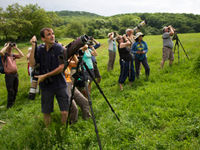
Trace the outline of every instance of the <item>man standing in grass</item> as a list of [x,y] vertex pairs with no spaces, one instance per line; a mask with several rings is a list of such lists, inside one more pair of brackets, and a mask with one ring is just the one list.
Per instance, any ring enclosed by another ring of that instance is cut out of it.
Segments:
[[173,62],[174,58],[174,55],[172,50],[173,48],[173,42],[171,36],[175,35],[174,34],[174,28],[173,30],[172,26],[167,26],[169,27],[164,27],[163,30],[163,36],[162,34],[163,42],[163,54],[161,64],[161,69],[162,69],[166,60],[169,59],[169,65],[171,66]]
[[40,32],[41,37],[42,41],[46,44],[41,44],[38,48],[36,55],[36,57],[34,56],[35,52],[35,47],[36,39],[35,35],[30,41],[32,45],[32,50],[30,56],[30,66],[35,66],[36,63],[40,65],[39,69],[39,73],[40,75],[34,77],[38,78],[38,83],[40,84],[41,94],[41,98],[42,112],[44,115],[44,121],[46,126],[50,125],[51,117],[51,112],[53,112],[54,100],[54,96],[56,96],[60,108],[61,114],[61,120],[62,124],[65,124],[68,116],[69,104],[70,103],[68,98],[67,91],[67,87],[63,72],[64,67],[63,46],[55,42],[55,36],[53,30],[50,28],[43,28]]
[[[24,55],[21,50],[17,47],[16,43],[7,42],[0,52],[0,56],[1,56],[4,69],[5,75],[5,80],[7,91],[7,108],[11,108],[15,102],[18,90],[18,86],[19,82],[17,70],[16,59],[20,59],[20,58],[24,57]],[[18,53],[19,54],[14,54],[13,52],[14,48]]]

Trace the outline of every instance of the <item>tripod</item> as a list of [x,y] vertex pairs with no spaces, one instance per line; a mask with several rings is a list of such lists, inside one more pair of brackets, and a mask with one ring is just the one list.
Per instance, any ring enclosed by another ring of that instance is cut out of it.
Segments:
[[[79,54],[77,67],[76,68],[76,72],[74,76],[75,79],[74,80],[73,88],[72,89],[72,93],[70,101],[70,108],[72,103],[72,102],[74,95],[75,87],[76,87],[79,76],[78,74],[80,70],[79,69],[81,65],[81,70],[83,71],[85,66],[86,71],[89,73],[89,74],[92,79],[95,83],[100,92],[101,93],[108,104],[112,111],[115,115],[118,121],[120,122],[120,120],[118,116],[116,114],[114,110],[104,94],[100,87],[96,81],[90,70],[84,61],[82,61],[82,58],[84,53],[80,50],[79,49]],[[93,122],[95,129],[96,134],[98,142],[98,143],[100,150],[102,150],[101,141],[99,136],[98,129],[97,127],[95,118],[94,113],[92,106],[92,103],[88,89],[88,81],[86,81],[86,78],[84,72],[83,75],[83,79],[85,83],[86,92],[88,97],[88,101],[91,112]],[[68,119],[66,125],[68,128],[70,113],[70,109],[69,110]]]
[[176,50],[177,47],[178,55],[178,64],[180,60],[180,58],[179,46],[181,45],[182,49],[184,52],[188,60],[189,60],[189,58],[180,40],[177,34],[178,33],[175,33],[173,39],[174,40],[176,40],[174,48],[174,54]]

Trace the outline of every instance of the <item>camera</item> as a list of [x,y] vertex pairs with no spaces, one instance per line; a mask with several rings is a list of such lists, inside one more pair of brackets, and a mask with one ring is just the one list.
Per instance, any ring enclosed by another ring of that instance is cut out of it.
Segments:
[[13,42],[9,43],[9,46],[12,47],[16,46],[16,43],[11,43]]
[[36,75],[39,75],[39,64],[37,64],[34,68],[33,72],[31,74],[32,79],[31,86],[29,92],[28,98],[31,100],[34,100],[35,98],[36,93],[37,85],[38,78],[33,77]]
[[138,29],[142,29],[140,28],[147,24],[147,21],[145,20],[143,21],[139,24],[133,29],[134,31]]

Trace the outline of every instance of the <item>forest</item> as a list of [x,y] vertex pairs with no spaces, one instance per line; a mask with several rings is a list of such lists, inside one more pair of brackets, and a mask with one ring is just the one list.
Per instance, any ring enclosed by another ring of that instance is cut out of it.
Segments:
[[39,31],[44,27],[49,27],[53,28],[57,38],[75,38],[83,34],[86,34],[94,37],[100,39],[106,38],[107,34],[112,31],[116,31],[120,34],[124,34],[125,30],[128,28],[133,28],[139,24],[143,20],[147,20],[147,25],[141,29],[146,35],[158,35],[162,33],[162,28],[167,25],[171,25],[176,29],[178,33],[195,33],[200,32],[200,15],[188,14],[159,13],[141,13],[121,14],[107,17],[98,15],[93,13],[78,11],[56,11],[58,12],[46,11],[37,5],[30,4],[25,6],[22,6],[16,3],[17,4],[9,5],[5,10],[2,8],[0,8],[0,38],[1,42],[8,41],[26,41],[34,35],[39,36]]

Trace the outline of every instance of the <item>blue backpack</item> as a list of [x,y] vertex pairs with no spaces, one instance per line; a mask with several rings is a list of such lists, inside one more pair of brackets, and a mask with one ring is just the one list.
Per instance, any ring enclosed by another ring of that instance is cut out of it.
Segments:
[[5,74],[4,69],[4,67],[2,61],[3,61],[1,55],[0,58],[0,72],[1,74]]

